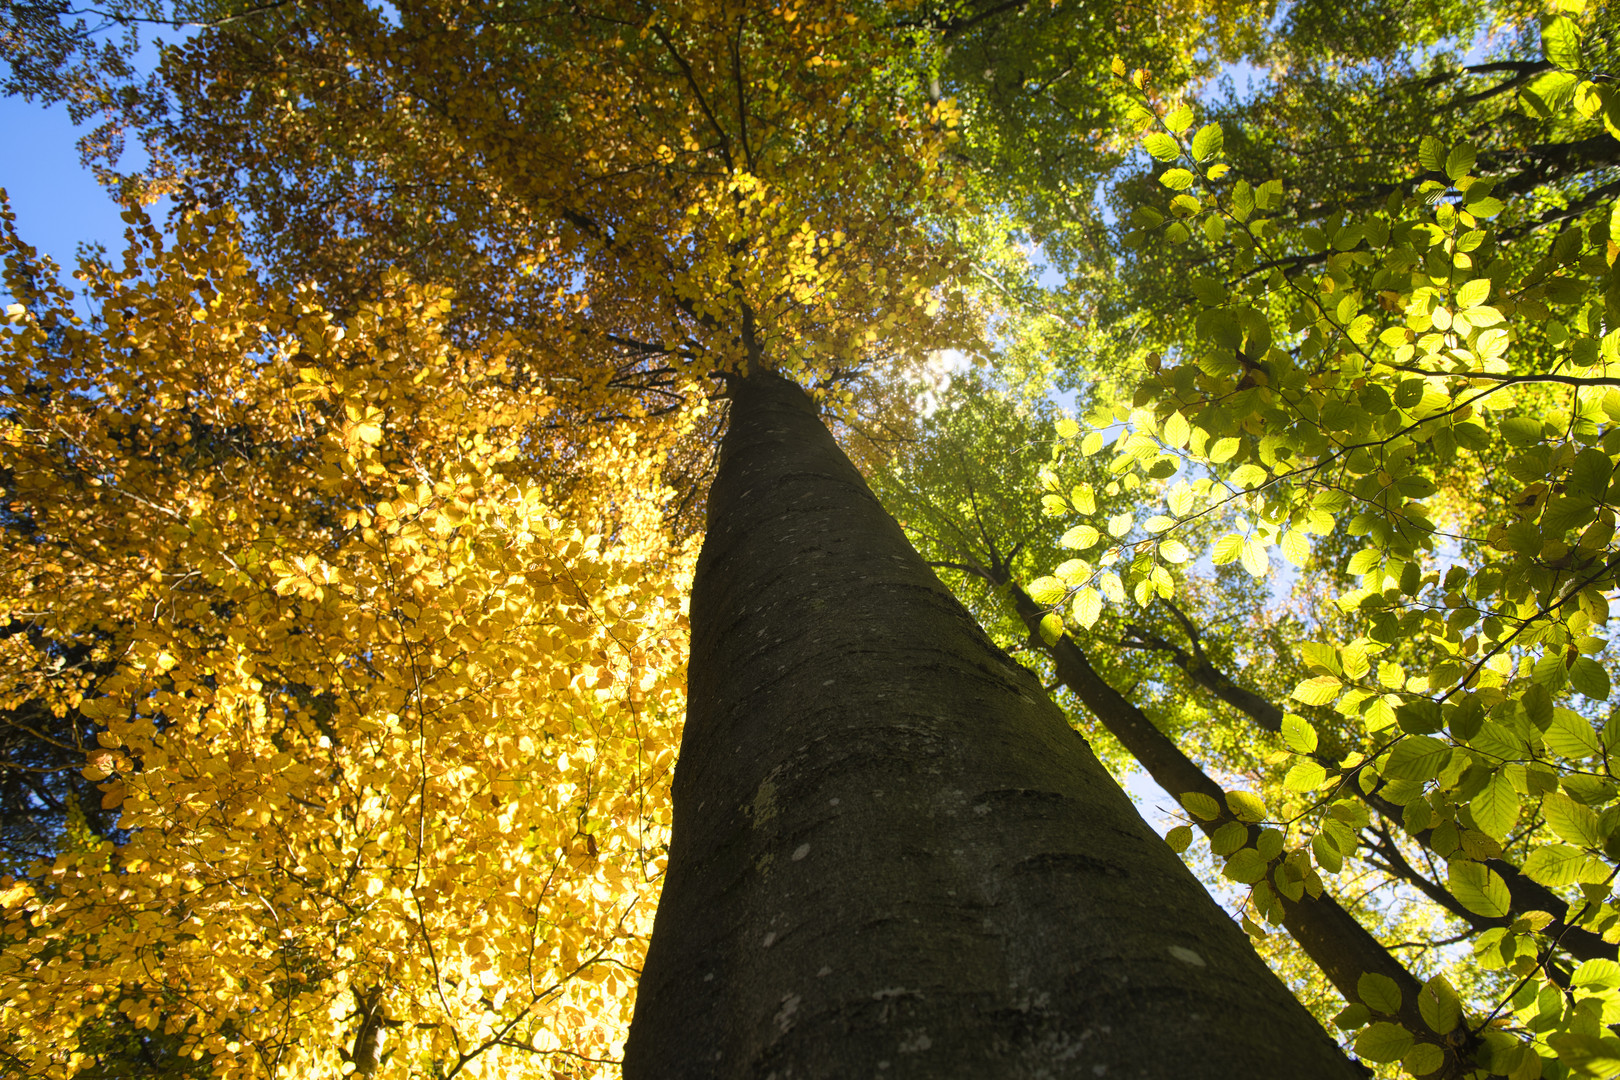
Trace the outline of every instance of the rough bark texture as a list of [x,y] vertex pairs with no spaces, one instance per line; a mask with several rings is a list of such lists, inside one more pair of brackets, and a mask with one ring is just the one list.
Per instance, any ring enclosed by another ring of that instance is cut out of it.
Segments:
[[[1037,644],[1052,658],[1058,677],[1168,794],[1177,797],[1194,791],[1205,795],[1224,808],[1224,791],[1134,704],[1119,693],[1093,668],[1081,647],[1066,635],[1049,644],[1040,637],[1038,628],[1044,611],[1022,588],[1010,583],[1014,604]],[[1422,984],[1360,922],[1325,891],[1314,898],[1308,890],[1291,900],[1276,883],[1276,863],[1266,877],[1278,894],[1285,929],[1348,1002],[1361,1001],[1358,984],[1362,974],[1380,974],[1392,980],[1401,993],[1400,1020],[1413,1032],[1429,1032],[1417,1004]],[[1469,1052],[1466,1028],[1458,1028],[1452,1040],[1438,1040],[1448,1056],[1436,1077],[1460,1074]],[[1215,820],[1195,822],[1207,836],[1237,818],[1224,810]],[[1259,828],[1249,825],[1251,845]]]
[[689,714],[675,784],[671,858],[624,1059],[628,1080],[699,1077],[1153,1078],[1354,1077],[1358,1072],[1252,951],[1243,934],[1147,826],[1028,672],[997,650],[916,554],[792,384],[763,373],[737,385],[693,595]]

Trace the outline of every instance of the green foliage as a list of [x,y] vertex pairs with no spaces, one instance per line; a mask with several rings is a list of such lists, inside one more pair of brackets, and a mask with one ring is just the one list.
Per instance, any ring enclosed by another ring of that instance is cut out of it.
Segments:
[[[1136,505],[1059,514],[1063,538],[1118,575],[1119,587],[1092,621],[1140,618],[1213,571],[1293,593],[1292,640],[1273,669],[1244,674],[1271,701],[1268,725],[1280,738],[1263,774],[1288,844],[1327,875],[1370,870],[1421,890],[1473,936],[1474,962],[1424,984],[1419,1017],[1396,1017],[1380,985],[1362,983],[1365,1012],[1341,1014],[1361,1057],[1423,1076],[1467,1059],[1496,1076],[1584,1075],[1605,1059],[1603,1002],[1568,989],[1572,964],[1608,963],[1620,934],[1620,903],[1612,891],[1620,831],[1608,618],[1620,577],[1620,265],[1620,205],[1613,182],[1620,94],[1611,80],[1616,14],[1575,3],[1537,19],[1520,13],[1498,63],[1463,71],[1438,58],[1427,77],[1346,67],[1286,99],[1286,89],[1205,117],[1156,96],[1138,74],[1116,73],[1138,91],[1133,114],[1147,171],[1117,187],[1124,289],[1108,302],[1133,303],[1141,378],[1131,390],[1099,394],[1079,428],[1055,431],[1056,491],[1077,462],[1137,496]],[[1211,844],[1232,881],[1255,882],[1243,852]],[[1307,145],[1322,160],[1357,150],[1354,167],[1324,171],[1302,163]],[[1472,1011],[1513,1017],[1505,1031],[1462,1024]],[[1047,598],[1057,609],[1092,583],[1064,581]],[[1216,807],[1182,797],[1190,818],[1207,820]]]

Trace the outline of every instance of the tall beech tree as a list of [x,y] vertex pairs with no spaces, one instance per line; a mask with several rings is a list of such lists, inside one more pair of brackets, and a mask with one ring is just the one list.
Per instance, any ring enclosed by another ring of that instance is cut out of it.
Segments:
[[[1122,274],[1097,258],[1064,299],[995,281],[1003,305],[1037,298],[1096,342],[1136,326],[1159,352],[1119,350],[1109,372],[1148,371],[1131,401],[1099,383],[1087,429],[1070,419],[1028,505],[1065,521],[1068,557],[1021,590],[1000,558],[978,566],[1073,689],[1178,796],[1256,915],[1288,926],[1351,1004],[1337,1018],[1364,1058],[1421,1075],[1600,1073],[1620,1052],[1601,1024],[1616,1020],[1610,747],[1601,628],[1613,584],[1614,353],[1611,45],[1577,2],[1544,20],[1535,55],[1398,88],[1407,116],[1443,85],[1458,126],[1407,139],[1426,179],[1404,203],[1407,161],[1376,160],[1287,214],[1282,183],[1235,184],[1226,173],[1290,159],[1234,125],[1230,144],[1134,66],[1166,47],[1169,83],[1208,69],[1190,42],[1258,48],[1222,7],[801,2],[344,3],[174,8],[200,27],[138,88],[115,50],[99,67],[51,4],[18,3],[9,82],[108,110],[156,149],[157,170],[122,190],[180,195],[175,238],[140,228],[124,264],[80,268],[97,311],[81,322],[30,251],[9,239],[5,454],[5,710],[41,769],[85,761],[84,783],[40,788],[61,805],[51,858],[6,881],[0,1002],[9,1064],[25,1075],[83,1076],[158,1057],[221,1075],[610,1074],[644,947],[628,1075],[1350,1074],[1353,1069],[1134,812],[1039,688],[942,589],[828,433],[904,429],[898,388],[940,348],[989,349],[968,263],[997,279],[1012,228],[1070,262],[1109,247],[1090,184],[1129,149],[1118,119],[1141,126],[1170,203],[1132,209]],[[1142,618],[1119,645],[1157,654],[1287,745],[1275,799],[1222,790],[1067,638],[1114,606],[1171,598],[1212,528],[1214,561],[1264,574],[1272,545],[1296,562],[1344,555],[1363,581],[1308,649],[1293,708]],[[1381,866],[1459,916],[1512,988],[1418,980],[1329,891],[1366,825]],[[1339,50],[1329,14],[1303,6],[1279,55],[1313,65],[1308,105],[1380,77],[1334,65],[1388,57],[1395,44],[1372,33]],[[1521,415],[1500,426],[1521,491],[1473,506],[1495,430],[1473,420],[1503,401],[1540,409],[1569,389],[1552,426]],[[704,504],[681,763],[667,787],[680,696],[678,592]],[[1513,134],[1477,151],[1458,134],[1514,102]],[[1118,423],[1111,481],[1068,484]],[[1436,33],[1475,26],[1483,6],[1434,4]],[[1529,170],[1509,162],[1520,133],[1540,133]],[[169,9],[138,0],[109,9],[123,23]],[[248,210],[248,265],[223,204]],[[1112,329],[1085,323],[1126,299],[1133,311]]]
[[1242,1072],[1354,1076],[1354,1071],[1149,829],[1030,675],[993,645],[918,556],[790,382],[760,370],[732,383],[732,407],[694,585],[688,719],[675,784],[671,861],[625,1054],[627,1076],[837,1075],[891,1068],[896,1075],[977,1077],[1050,1073],[1227,1076]]
[[[646,892],[660,882],[671,664],[670,583],[679,580],[681,550],[650,521],[662,488],[651,476],[701,423],[713,372],[734,394],[722,482],[710,504],[710,566],[695,600],[704,630],[683,782],[697,801],[670,854],[670,901],[629,1068],[700,1075],[781,1067],[813,1071],[834,1046],[840,1070],[999,1071],[1355,1072],[1108,780],[1032,681],[987,644],[871,500],[789,376],[824,400],[858,412],[854,378],[973,340],[974,312],[948,278],[960,258],[940,227],[961,189],[944,165],[955,119],[950,103],[909,99],[890,75],[893,43],[864,9],[832,3],[646,5],[606,1],[588,6],[277,6],[206,29],[165,60],[176,107],[167,143],[200,177],[193,204],[240,195],[259,230],[252,250],[307,286],[264,287],[192,216],[166,256],[150,234],[121,270],[84,266],[101,321],[79,330],[63,297],[24,286],[19,246],[11,369],[20,475],[13,494],[57,530],[33,556],[84,613],[63,621],[18,609],[63,642],[108,627],[113,675],[66,698],[100,727],[89,765],[130,839],[95,839],[7,889],[6,1012],[20,1069],[67,1077],[90,1063],[85,1034],[96,1023],[161,1029],[220,1075],[593,1072],[608,1066]],[[873,738],[820,779],[793,764],[803,745],[791,725],[769,728],[741,773],[704,775],[731,754],[728,699],[780,674],[725,639],[731,622],[763,616],[754,636],[774,647],[819,602],[830,643],[788,665],[794,686],[853,695],[838,715]],[[767,860],[743,858],[725,972],[708,981],[683,952],[708,919],[705,809],[734,824],[741,783]],[[849,530],[848,548],[826,540],[825,576],[783,539],[751,472],[784,498],[801,482],[844,500],[786,522]],[[800,873],[826,874],[799,932],[757,909]],[[679,1008],[708,986],[723,995],[706,1017],[726,1039],[678,1042]],[[813,792],[823,781],[850,812],[802,840],[762,827],[824,814]],[[887,689],[919,694],[896,722],[861,714]],[[888,862],[870,836],[928,842],[929,857]],[[879,663],[874,654],[904,643],[908,621],[937,640]],[[873,1016],[871,1038],[844,1033],[844,1007]],[[41,359],[53,327],[66,325],[66,353]],[[98,521],[88,545],[67,529],[78,514]],[[808,968],[812,936],[842,952]],[[50,646],[22,657],[31,672],[50,671]],[[976,943],[967,959],[922,937]],[[857,892],[877,903],[866,917],[842,904]],[[761,1013],[755,989],[786,993]],[[756,608],[773,586],[792,602]]]

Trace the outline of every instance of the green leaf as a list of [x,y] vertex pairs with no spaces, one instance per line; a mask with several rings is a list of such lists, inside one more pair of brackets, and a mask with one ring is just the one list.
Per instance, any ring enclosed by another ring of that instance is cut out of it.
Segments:
[[1267,470],[1251,461],[1241,465],[1232,471],[1228,478],[1231,484],[1240,488],[1249,489],[1258,487],[1266,482],[1268,478]]
[[1187,825],[1178,825],[1168,831],[1165,838],[1170,847],[1179,854],[1185,852],[1189,847],[1193,838],[1193,829]]
[[1342,669],[1345,675],[1352,679],[1362,679],[1371,669],[1371,654],[1368,640],[1359,639],[1344,646],[1338,651],[1342,661]]
[[1168,540],[1161,543],[1158,548],[1159,556],[1168,563],[1179,565],[1191,561],[1193,553],[1177,540]]
[[1156,159],[1162,161],[1172,161],[1180,156],[1180,148],[1175,139],[1169,134],[1159,131],[1153,131],[1144,137],[1143,142],[1144,148]]
[[1559,776],[1559,783],[1571,798],[1589,807],[1604,805],[1615,797],[1616,787],[1608,781],[1595,776],[1576,773],[1568,773]]
[[1243,568],[1256,578],[1264,578],[1270,568],[1269,556],[1266,543],[1257,533],[1252,533],[1244,541],[1240,554],[1240,560]]
[[1543,797],[1542,811],[1548,825],[1560,839],[1584,848],[1601,848],[1604,837],[1598,814],[1590,808],[1561,793],[1550,793]]
[[1242,790],[1225,792],[1225,798],[1229,811],[1241,821],[1255,823],[1265,820],[1267,816],[1267,810],[1262,800],[1252,793]]
[[1185,446],[1191,433],[1191,427],[1185,416],[1179,410],[1174,412],[1166,419],[1160,433],[1162,439],[1165,444],[1178,449]]
[[1319,789],[1326,781],[1327,776],[1325,768],[1314,760],[1304,760],[1295,763],[1288,772],[1284,780],[1285,789],[1301,793],[1308,793]]
[[1080,424],[1072,418],[1063,418],[1057,421],[1056,428],[1059,437],[1066,440],[1072,439],[1078,436],[1080,432]]
[[1123,583],[1118,574],[1112,571],[1105,571],[1098,577],[1098,586],[1107,600],[1116,604],[1124,603],[1126,595]]
[[1211,123],[1200,128],[1192,140],[1192,155],[1199,161],[1207,160],[1220,152],[1223,146],[1223,134],[1219,123]]
[[1249,838],[1249,828],[1242,823],[1235,821],[1228,821],[1217,829],[1210,837],[1210,846],[1212,853],[1218,856],[1229,856],[1245,846]]
[[1070,559],[1061,564],[1054,570],[1054,574],[1067,585],[1072,586],[1081,584],[1090,578],[1092,571],[1091,565],[1083,559]]
[[1487,755],[1504,760],[1514,760],[1524,756],[1526,749],[1524,742],[1512,731],[1493,721],[1485,721],[1474,735],[1468,740],[1471,747]]
[[1064,533],[1060,541],[1062,547],[1074,550],[1084,550],[1096,545],[1101,537],[1100,531],[1089,525],[1080,525],[1071,528]]
[[1384,1020],[1370,1025],[1359,1033],[1354,1043],[1354,1048],[1357,1055],[1367,1061],[1381,1064],[1399,1061],[1411,1048],[1414,1042],[1412,1035],[1399,1025]]
[[1061,579],[1054,576],[1043,576],[1032,581],[1027,588],[1028,595],[1039,605],[1048,606],[1061,602],[1067,595],[1068,589]]
[[1489,294],[1491,282],[1487,277],[1469,281],[1460,287],[1455,294],[1455,300],[1457,307],[1463,309],[1476,307],[1483,303]]
[[1287,745],[1297,753],[1313,753],[1319,745],[1318,733],[1307,719],[1292,713],[1285,713],[1281,723],[1281,733]]
[[1183,807],[1196,818],[1206,821],[1213,821],[1221,815],[1221,807],[1211,796],[1198,792],[1186,792],[1179,798]]
[[1162,185],[1175,191],[1184,191],[1190,188],[1196,179],[1193,173],[1183,168],[1173,168],[1162,174],[1159,179]]
[[1245,221],[1252,213],[1256,205],[1255,193],[1251,185],[1246,180],[1240,180],[1233,185],[1232,194],[1233,213],[1238,221]]
[[1505,208],[1505,204],[1500,200],[1494,197],[1485,197],[1477,200],[1468,201],[1465,206],[1468,212],[1480,218],[1492,218],[1500,214]]
[[1396,707],[1395,712],[1403,731],[1412,734],[1429,734],[1440,731],[1444,727],[1443,717],[1439,705],[1426,698],[1420,698],[1413,701],[1404,703]]
[[1419,1011],[1425,1023],[1438,1034],[1445,1035],[1454,1030],[1461,1021],[1461,1009],[1460,1000],[1456,992],[1442,976],[1435,976],[1425,983],[1418,997]]
[[1433,1073],[1445,1063],[1445,1052],[1436,1043],[1418,1042],[1402,1057],[1402,1068],[1411,1075],[1420,1077]]
[[1356,344],[1365,345],[1371,340],[1372,332],[1376,326],[1376,322],[1370,315],[1363,313],[1355,316],[1346,329],[1346,335]]
[[1267,868],[1267,861],[1259,852],[1252,848],[1243,848],[1228,858],[1222,870],[1223,876],[1244,884],[1253,884],[1263,879]]
[[1452,750],[1448,744],[1430,736],[1408,735],[1395,745],[1384,767],[1383,772],[1385,778],[1423,782],[1436,777],[1450,758]]
[[1550,844],[1532,849],[1522,866],[1522,872],[1533,881],[1554,888],[1574,883],[1587,859],[1586,853],[1579,848],[1566,844]]
[[1570,683],[1576,691],[1593,700],[1604,701],[1609,698],[1611,691],[1610,676],[1602,665],[1592,658],[1583,656],[1577,659],[1569,670]]
[[1401,1002],[1401,992],[1394,980],[1386,976],[1375,973],[1365,973],[1358,978],[1357,991],[1359,999],[1374,1012],[1392,1016],[1400,1012]]
[[1129,511],[1109,517],[1106,526],[1109,534],[1116,538],[1122,537],[1131,530],[1134,520],[1134,515]]
[[1485,786],[1469,804],[1470,811],[1480,829],[1488,835],[1498,840],[1504,839],[1517,817],[1520,805],[1518,794],[1506,776],[1499,772],[1492,776]]
[[1569,709],[1559,708],[1554,710],[1552,721],[1543,736],[1546,746],[1554,752],[1568,758],[1575,760],[1599,756],[1601,749],[1597,732],[1585,718]]
[[1304,567],[1308,561],[1310,553],[1310,545],[1309,540],[1305,533],[1295,529],[1290,529],[1283,532],[1280,547],[1285,559],[1292,564],[1298,567]]
[[1548,1044],[1555,1050],[1561,1063],[1570,1066],[1572,1076],[1611,1078],[1620,1070],[1620,1039],[1567,1032],[1556,1032],[1547,1037]]
[[1292,697],[1308,705],[1326,705],[1333,701],[1338,695],[1343,684],[1340,679],[1329,675],[1322,675],[1300,682],[1293,690]]
[[1209,458],[1212,463],[1223,463],[1231,459],[1236,453],[1240,446],[1239,440],[1234,437],[1223,437],[1215,442],[1210,450]]
[[[1179,217],[1186,218],[1196,214],[1202,209],[1202,205],[1196,197],[1181,192],[1172,198],[1170,205],[1171,211]],[[1185,240],[1190,235],[1186,225],[1180,222],[1175,222],[1167,231],[1167,236],[1178,229],[1181,235],[1181,240]]]
[[1474,168],[1476,157],[1474,149],[1466,144],[1459,144],[1451,149],[1447,156],[1444,167],[1446,173],[1454,182],[1469,174]]
[[1511,899],[1506,885],[1498,874],[1481,863],[1463,860],[1451,862],[1448,877],[1448,889],[1465,908],[1476,914],[1490,918],[1498,918],[1506,915],[1510,909]]
[[1371,1020],[1371,1014],[1367,1007],[1358,1002],[1350,1005],[1335,1015],[1332,1022],[1342,1030],[1352,1030],[1363,1026]]
[[1607,989],[1620,986],[1620,963],[1606,958],[1593,958],[1582,962],[1571,976],[1570,981],[1572,987]]
[[1192,511],[1197,495],[1192,486],[1184,480],[1174,485],[1166,495],[1166,502],[1172,513],[1179,517],[1187,515]]
[[1048,612],[1041,620],[1038,626],[1038,632],[1043,641],[1050,645],[1055,643],[1063,636],[1064,626],[1062,616],[1055,612]]
[[1370,700],[1361,711],[1364,726],[1369,733],[1379,732],[1395,724],[1396,718],[1393,701],[1399,700],[1392,695],[1378,695]]
[[1311,844],[1312,851],[1318,865],[1331,873],[1338,873],[1343,867],[1343,855],[1329,837],[1324,833],[1319,833],[1312,837]]
[[1081,452],[1088,456],[1100,450],[1104,444],[1104,437],[1101,431],[1092,431],[1085,435],[1081,443]]
[[1074,596],[1071,611],[1076,622],[1088,629],[1094,626],[1100,616],[1103,604],[1103,597],[1097,589],[1089,586],[1080,589]]
[[1567,16],[1557,15],[1543,24],[1542,31],[1542,42],[1545,55],[1550,62],[1564,68],[1581,68],[1580,30],[1577,24]]
[[1440,140],[1432,136],[1425,136],[1420,140],[1419,159],[1425,170],[1432,172],[1442,172],[1445,166],[1446,154],[1445,146]]
[[1377,548],[1368,547],[1358,551],[1351,559],[1347,568],[1347,572],[1357,576],[1364,575],[1383,564],[1385,554]]
[[1237,534],[1228,534],[1218,539],[1213,546],[1211,553],[1212,562],[1217,566],[1229,564],[1237,559],[1242,552],[1244,541],[1242,536]]

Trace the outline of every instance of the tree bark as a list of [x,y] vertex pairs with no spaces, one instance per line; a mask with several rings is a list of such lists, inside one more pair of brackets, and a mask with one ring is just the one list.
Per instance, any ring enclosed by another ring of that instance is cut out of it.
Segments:
[[[1207,795],[1223,810],[1214,820],[1194,822],[1208,836],[1237,819],[1226,807],[1223,790],[1134,704],[1124,697],[1093,668],[1083,650],[1066,634],[1050,645],[1039,636],[1039,624],[1045,612],[1017,583],[1001,582],[1011,590],[1014,605],[1038,646],[1051,657],[1058,677],[1166,792],[1177,798],[1192,791]],[[1422,983],[1326,890],[1313,897],[1308,890],[1291,900],[1278,880],[1279,863],[1273,862],[1265,881],[1277,895],[1284,927],[1347,1002],[1360,1002],[1359,980],[1363,974],[1379,974],[1392,980],[1401,993],[1401,1006],[1396,1017],[1414,1033],[1431,1033],[1417,1005]],[[1472,1055],[1465,1025],[1449,1039],[1432,1038],[1447,1055],[1436,1076],[1461,1075]],[[1248,844],[1252,846],[1259,828],[1250,824]]]
[[685,1077],[1063,1077],[1226,1078],[1238,1075],[1354,1078],[1359,1072],[1252,951],[1244,935],[1140,817],[1030,674],[995,647],[922,561],[822,426],[802,390],[771,374],[737,382],[693,593],[689,712],[674,784],[674,828],[670,860],[624,1058],[627,1080]]

